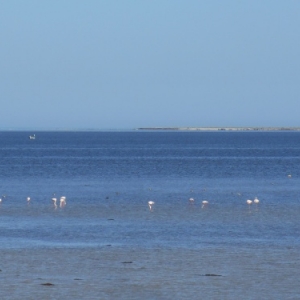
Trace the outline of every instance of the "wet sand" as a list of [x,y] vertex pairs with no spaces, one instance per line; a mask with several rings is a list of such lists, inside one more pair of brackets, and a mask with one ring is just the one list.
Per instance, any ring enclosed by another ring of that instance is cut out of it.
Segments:
[[207,247],[195,250],[177,248],[163,249],[125,248],[107,245],[103,247],[75,249],[61,248],[12,249],[8,250],[1,250],[0,269],[0,287],[2,299],[142,299],[296,299],[300,293],[298,277],[300,268],[299,249],[295,248],[257,249],[237,248],[213,248]]

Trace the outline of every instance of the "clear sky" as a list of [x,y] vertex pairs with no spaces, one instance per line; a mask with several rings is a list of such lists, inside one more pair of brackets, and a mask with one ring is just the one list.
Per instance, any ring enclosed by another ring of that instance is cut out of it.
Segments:
[[53,0],[49,1],[35,0],[0,0],[0,129],[127,129],[139,127],[167,126],[300,126],[300,0],[251,0],[247,1],[215,0],[204,1],[198,0]]

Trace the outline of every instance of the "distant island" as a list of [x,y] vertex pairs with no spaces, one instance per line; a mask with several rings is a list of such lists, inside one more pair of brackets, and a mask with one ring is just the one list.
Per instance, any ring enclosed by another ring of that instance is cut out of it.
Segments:
[[172,130],[177,131],[300,131],[300,127],[143,127],[141,128],[137,128],[137,130],[166,130],[168,131]]

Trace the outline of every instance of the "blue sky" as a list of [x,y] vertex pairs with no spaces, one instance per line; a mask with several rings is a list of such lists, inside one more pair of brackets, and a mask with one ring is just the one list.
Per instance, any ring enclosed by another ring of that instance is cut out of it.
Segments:
[[300,88],[300,1],[279,1],[275,0],[253,1],[195,1],[159,0],[140,1],[89,0],[85,1],[67,0],[42,1],[38,0],[0,0],[0,106],[1,110],[0,129],[125,129],[156,126],[168,127],[173,126],[299,126]]

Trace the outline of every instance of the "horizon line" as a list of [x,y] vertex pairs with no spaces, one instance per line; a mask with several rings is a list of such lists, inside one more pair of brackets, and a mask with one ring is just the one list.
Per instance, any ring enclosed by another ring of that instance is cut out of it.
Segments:
[[185,127],[181,127],[171,126],[169,127],[146,127],[124,128],[20,128],[16,127],[16,128],[12,127],[8,128],[0,128],[0,132],[14,131],[25,132],[34,132],[32,131],[41,132],[49,131],[56,132],[65,132],[69,131],[76,132],[86,132],[109,131],[169,131],[300,131],[300,127],[294,126],[217,126]]

